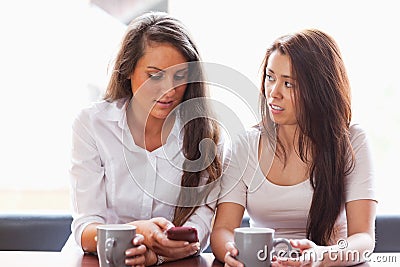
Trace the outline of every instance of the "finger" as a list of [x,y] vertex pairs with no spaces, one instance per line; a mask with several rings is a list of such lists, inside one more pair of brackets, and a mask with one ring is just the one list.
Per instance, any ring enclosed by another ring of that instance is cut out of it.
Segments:
[[162,230],[163,229],[158,228],[156,229],[154,229],[151,235],[153,240],[154,240],[158,243],[164,245],[164,242],[168,240],[165,234]]
[[294,258],[278,257],[277,261],[274,261],[279,264],[276,266],[308,266],[307,264],[311,263],[308,261],[304,261],[304,259],[300,257],[301,258]]
[[140,234],[136,234],[136,235],[132,241],[134,246],[136,246],[141,245],[144,241],[144,236]]
[[169,228],[174,227],[174,224],[168,220],[162,217],[156,217],[151,219],[151,221],[152,221],[157,225],[164,231],[168,230]]
[[145,256],[143,255],[138,256],[129,258],[127,258],[125,260],[125,264],[131,266],[144,266],[145,260]]
[[278,258],[278,260],[274,263],[278,265],[274,265],[276,266],[302,266],[303,263],[297,260],[293,260],[286,258]]
[[160,253],[170,258],[178,259],[188,257],[193,255],[197,253],[200,247],[201,246],[197,243],[193,243],[183,247],[176,247],[172,248],[164,247],[160,248]]
[[[164,237],[161,238],[161,237],[156,240],[161,244],[166,247],[173,248],[180,248],[185,247],[191,244],[187,241],[183,241],[173,240],[168,239],[165,235]],[[195,244],[197,243],[192,243]]]
[[233,242],[228,242],[225,244],[225,248],[230,254],[231,255],[234,257],[238,255],[238,251],[235,246]]
[[234,258],[232,256],[228,251],[225,255],[224,259],[225,265],[226,266],[230,266],[243,267],[244,265]]
[[301,250],[303,250],[308,249],[313,247],[313,242],[307,239],[298,239],[294,240],[290,240],[292,247],[299,248]]
[[142,255],[146,252],[146,246],[144,245],[139,245],[139,246],[132,248],[128,249],[125,251],[125,255],[128,257],[134,257]]

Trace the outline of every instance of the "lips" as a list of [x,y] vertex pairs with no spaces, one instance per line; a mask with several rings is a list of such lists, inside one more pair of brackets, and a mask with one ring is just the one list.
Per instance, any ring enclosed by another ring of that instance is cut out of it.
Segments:
[[163,108],[167,108],[167,109],[172,107],[174,104],[174,100],[156,100],[156,105],[160,108],[165,109]]
[[171,101],[157,101],[158,103],[163,104],[172,104],[173,103],[172,99]]
[[271,109],[277,111],[282,111],[285,109],[277,105],[271,104],[269,104]]

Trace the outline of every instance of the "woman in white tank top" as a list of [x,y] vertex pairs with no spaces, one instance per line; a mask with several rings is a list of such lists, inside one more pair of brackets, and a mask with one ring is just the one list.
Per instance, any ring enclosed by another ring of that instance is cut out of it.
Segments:
[[373,169],[371,161],[371,153],[366,135],[358,125],[351,125],[351,108],[350,85],[339,49],[333,38],[320,30],[309,29],[278,38],[267,50],[263,65],[263,82],[261,86],[262,97],[260,103],[262,121],[256,126],[241,134],[234,143],[230,165],[223,175],[221,197],[218,202],[217,212],[211,238],[212,250],[218,260],[225,262],[225,266],[243,266],[235,258],[238,252],[233,243],[233,230],[240,226],[245,209],[249,214],[251,227],[267,227],[276,229],[276,236],[291,239],[291,245],[304,255],[310,252],[313,257],[308,260],[304,257],[292,258],[288,257],[274,258],[273,266],[298,266],[307,264],[327,266],[333,265],[338,266],[353,265],[363,259],[344,257],[340,261],[331,257],[325,251],[338,251],[344,255],[352,254],[361,256],[366,251],[373,251],[375,242],[374,229],[376,206],[373,184]]

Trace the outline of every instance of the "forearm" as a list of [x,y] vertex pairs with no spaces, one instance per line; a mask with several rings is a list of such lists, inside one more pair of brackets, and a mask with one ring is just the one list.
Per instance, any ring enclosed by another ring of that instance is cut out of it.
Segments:
[[224,262],[224,258],[227,252],[225,245],[228,242],[233,242],[234,240],[234,236],[232,231],[226,228],[220,227],[216,228],[214,228],[211,235],[211,247],[213,252],[215,256],[219,261]]
[[324,253],[319,255],[319,259],[323,259],[322,262],[322,266],[351,266],[365,261],[364,257],[366,252],[372,252],[374,248],[374,244],[375,242],[373,236],[367,233],[358,233],[351,236],[346,240],[342,240],[335,245],[326,248]]
[[96,238],[97,234],[97,226],[101,224],[99,223],[92,223],[85,227],[84,231],[82,233],[81,239],[81,243],[82,249],[86,252],[96,252],[97,250],[97,242]]

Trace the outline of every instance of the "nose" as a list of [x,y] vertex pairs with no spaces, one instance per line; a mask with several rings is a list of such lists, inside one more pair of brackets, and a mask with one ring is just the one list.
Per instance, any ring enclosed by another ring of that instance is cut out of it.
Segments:
[[161,89],[161,94],[169,97],[173,96],[175,93],[175,85],[172,77],[167,76],[165,80],[162,82]]
[[277,98],[281,97],[280,88],[279,84],[276,82],[274,83],[269,85],[267,89],[268,93],[269,91],[269,96],[273,98]]

